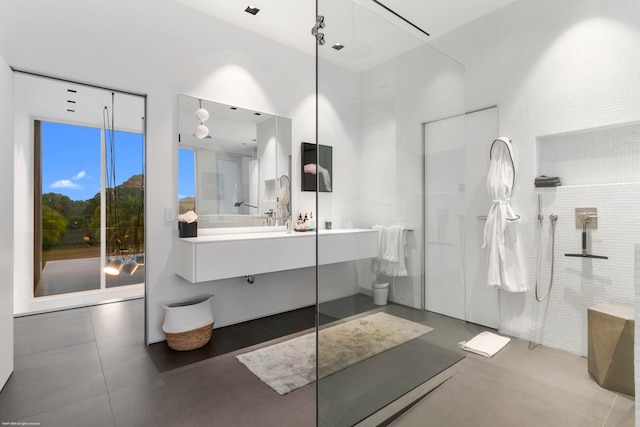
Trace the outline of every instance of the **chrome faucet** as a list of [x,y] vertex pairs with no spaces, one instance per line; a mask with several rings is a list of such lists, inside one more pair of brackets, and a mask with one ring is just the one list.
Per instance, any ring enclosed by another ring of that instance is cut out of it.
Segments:
[[237,201],[239,202],[234,203],[234,207],[238,207],[239,209],[238,209],[240,212],[240,209],[242,206],[246,206],[252,208],[258,209],[258,207],[241,201]]
[[267,226],[273,226],[277,225],[277,221],[276,219],[275,212],[273,209],[269,209],[265,214],[267,218]]

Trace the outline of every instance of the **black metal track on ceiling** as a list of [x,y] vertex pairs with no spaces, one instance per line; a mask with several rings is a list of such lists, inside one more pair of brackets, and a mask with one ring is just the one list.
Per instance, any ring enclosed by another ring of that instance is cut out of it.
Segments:
[[[117,92],[123,94],[131,95],[146,98],[146,94],[139,93],[117,89],[115,89],[103,86],[92,84],[75,81],[68,79],[57,77],[35,72],[28,71],[12,67],[10,67],[13,72],[45,78],[59,81],[72,84],[106,90],[113,92]],[[71,92],[77,92],[72,89],[67,90]]]
[[427,36],[430,36],[430,34],[421,28],[405,18],[396,12],[385,5],[381,2],[377,0],[370,0],[372,1],[389,12],[395,16],[413,27],[419,31]]

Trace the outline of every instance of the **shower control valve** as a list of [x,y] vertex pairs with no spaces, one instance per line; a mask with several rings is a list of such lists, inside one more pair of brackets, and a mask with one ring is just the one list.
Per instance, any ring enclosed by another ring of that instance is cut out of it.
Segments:
[[576,229],[597,229],[597,220],[598,216],[597,212],[597,208],[593,207],[588,208],[575,208],[575,213]]

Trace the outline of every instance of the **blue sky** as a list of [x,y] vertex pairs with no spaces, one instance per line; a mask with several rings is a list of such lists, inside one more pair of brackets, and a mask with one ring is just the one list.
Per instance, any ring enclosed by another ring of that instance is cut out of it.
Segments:
[[179,157],[178,172],[179,176],[178,181],[178,200],[179,200],[187,196],[194,196],[195,192],[194,150],[185,149],[179,149]]
[[[65,194],[73,200],[86,200],[92,198],[100,189],[101,165],[100,140],[101,129],[48,122],[42,122],[42,193],[51,193]],[[116,185],[121,184],[129,178],[134,175],[143,173],[143,166],[142,135],[124,132],[115,132],[116,173]]]

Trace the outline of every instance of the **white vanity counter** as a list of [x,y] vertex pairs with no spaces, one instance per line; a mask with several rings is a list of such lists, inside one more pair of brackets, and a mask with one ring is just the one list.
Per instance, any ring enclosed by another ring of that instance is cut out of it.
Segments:
[[[309,267],[316,265],[316,232],[296,232],[288,233],[284,230],[233,234],[217,234],[203,235],[192,238],[176,238],[175,273],[193,283]],[[318,235],[318,264],[322,265],[350,261],[377,256],[378,232],[370,229],[336,229],[334,230],[319,230]]]

